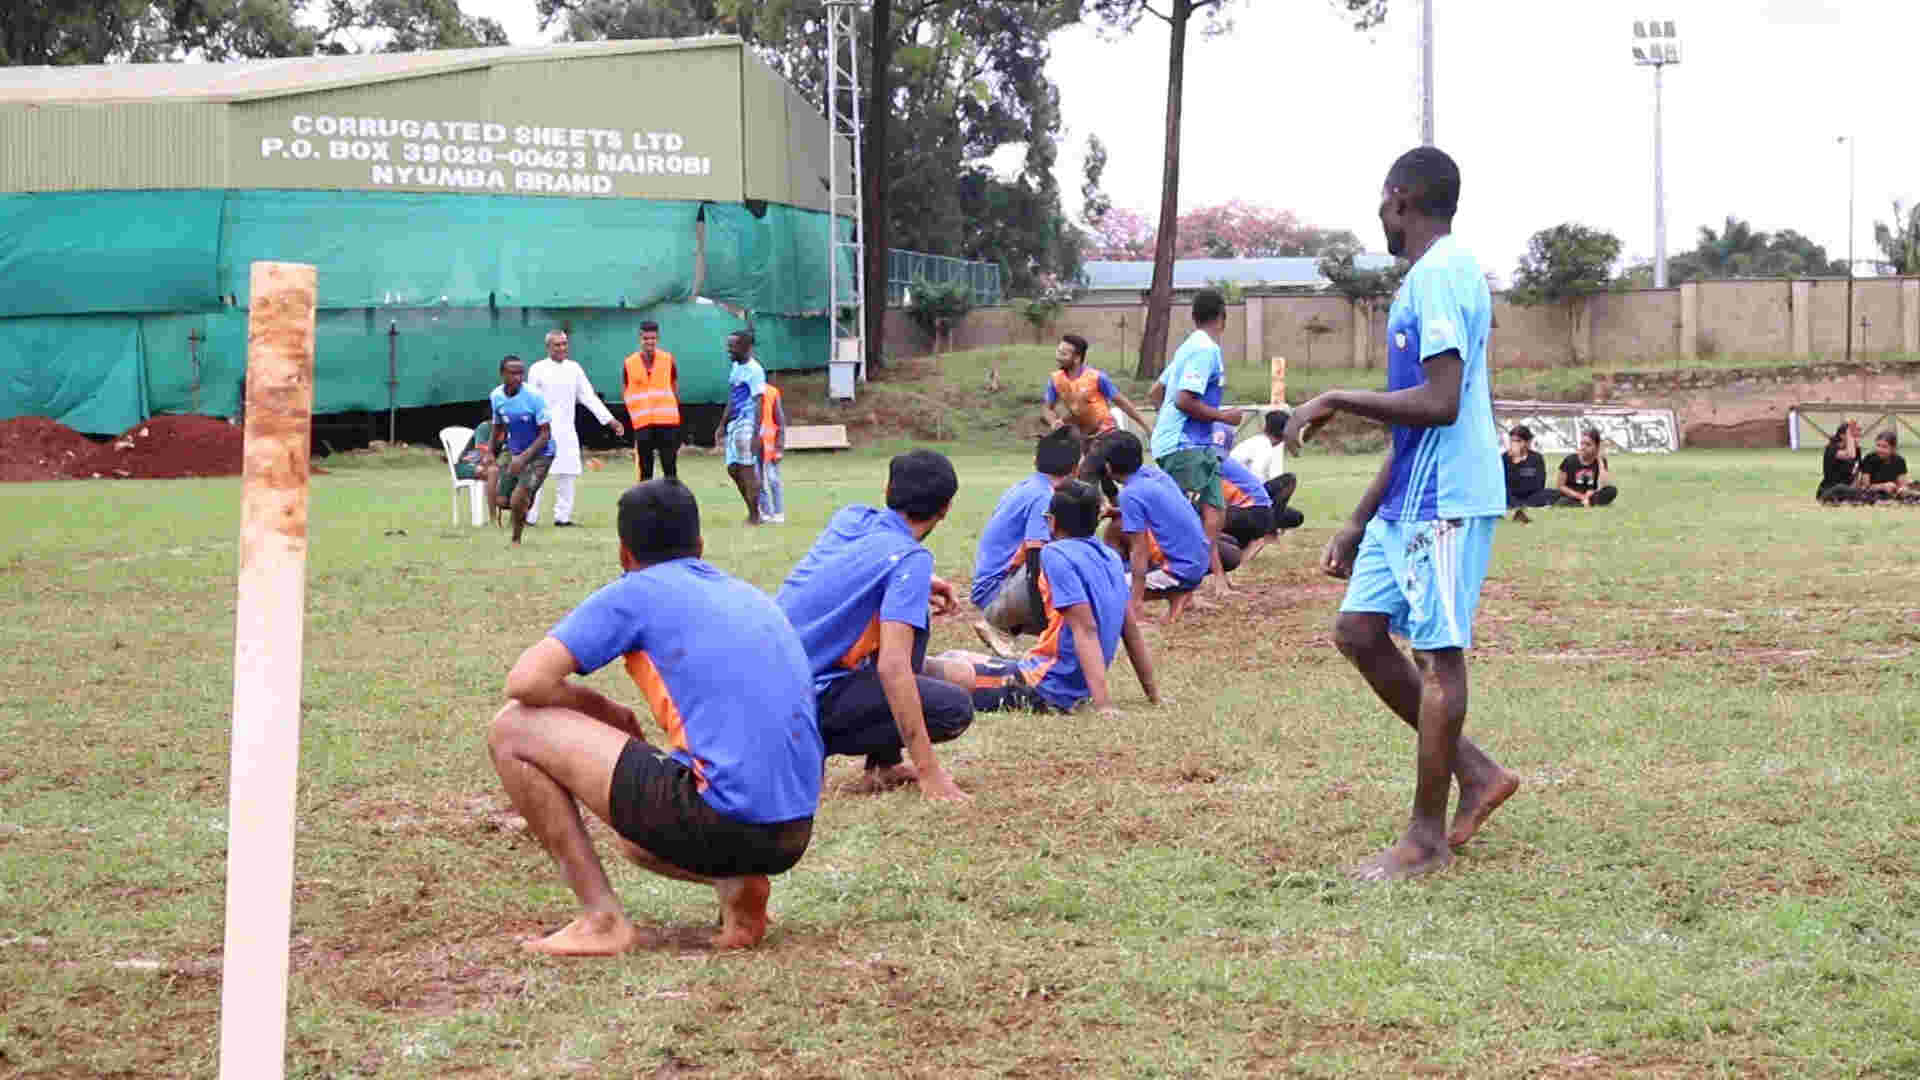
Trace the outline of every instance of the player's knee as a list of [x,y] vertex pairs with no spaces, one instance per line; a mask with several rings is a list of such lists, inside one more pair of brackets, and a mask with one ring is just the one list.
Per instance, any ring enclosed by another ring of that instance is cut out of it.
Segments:
[[1343,612],[1336,617],[1333,630],[1334,641],[1339,651],[1350,660],[1366,654],[1377,647],[1386,632],[1377,619],[1354,613]]
[[496,758],[505,755],[511,755],[529,729],[527,717],[529,709],[517,701],[508,701],[494,716],[489,726],[488,739],[489,750]]

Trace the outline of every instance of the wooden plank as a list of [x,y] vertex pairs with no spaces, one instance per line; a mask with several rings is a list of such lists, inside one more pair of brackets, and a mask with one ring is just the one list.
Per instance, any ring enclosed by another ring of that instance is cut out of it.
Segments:
[[851,448],[845,424],[794,426],[787,430],[786,447],[787,451],[806,450],[834,450]]

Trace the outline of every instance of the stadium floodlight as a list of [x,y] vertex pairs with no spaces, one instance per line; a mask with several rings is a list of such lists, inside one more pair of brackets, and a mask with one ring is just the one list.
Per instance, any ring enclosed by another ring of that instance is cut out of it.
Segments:
[[1664,66],[1681,62],[1681,48],[1674,21],[1665,19],[1643,19],[1633,21],[1632,54],[1637,65],[1654,68],[1654,242],[1655,250],[1654,283],[1658,289],[1667,286],[1667,267],[1664,200],[1662,109]]

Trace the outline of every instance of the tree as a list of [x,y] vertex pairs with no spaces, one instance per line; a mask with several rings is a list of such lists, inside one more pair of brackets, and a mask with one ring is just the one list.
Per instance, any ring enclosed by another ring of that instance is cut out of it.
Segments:
[[1322,276],[1328,279],[1331,288],[1369,311],[1391,300],[1409,268],[1405,260],[1397,260],[1390,266],[1381,270],[1362,269],[1356,266],[1356,258],[1362,251],[1360,244],[1355,241],[1335,243],[1320,259],[1317,266]]
[[[365,51],[397,52],[507,44],[505,30],[494,20],[464,16],[455,0],[25,0],[0,6],[0,65],[126,62],[206,61],[351,53]],[[361,45],[366,39],[376,42],[369,50]]]
[[1608,290],[1622,244],[1618,237],[1606,231],[1568,222],[1534,233],[1529,242],[1528,251],[1518,263],[1508,299],[1522,306],[1564,304],[1568,318],[1569,348],[1587,296]]
[[1097,134],[1089,134],[1083,164],[1083,180],[1081,191],[1083,202],[1082,219],[1089,228],[1097,232],[1106,218],[1113,210],[1111,199],[1102,190],[1101,183],[1109,155]]
[[1303,224],[1293,212],[1268,208],[1236,200],[1219,206],[1199,208],[1179,216],[1175,258],[1256,258],[1323,255],[1342,245],[1360,246],[1358,237],[1348,230],[1330,229]]
[[1885,258],[1875,263],[1878,272],[1885,274],[1910,275],[1920,274],[1920,203],[1908,209],[1897,198],[1892,205],[1892,223],[1874,222],[1875,241]]
[[[1670,258],[1668,277],[1670,285],[1706,278],[1776,278],[1845,275],[1845,260],[1830,259],[1824,248],[1792,228],[1773,233],[1756,230],[1747,222],[1733,215],[1726,215],[1722,229],[1701,226],[1695,249]],[[1651,269],[1637,264],[1622,275],[1621,283],[1629,288],[1651,283]]]
[[1114,208],[1107,213],[1091,233],[1087,253],[1088,258],[1104,260],[1135,261],[1150,257],[1154,249],[1155,230],[1143,215],[1136,211],[1125,208]]
[[[1154,261],[1155,265],[1136,376],[1144,379],[1158,375],[1166,352],[1171,311],[1172,266],[1179,232],[1178,211],[1179,162],[1185,49],[1188,30],[1195,15],[1204,15],[1203,33],[1212,36],[1231,29],[1222,11],[1228,0],[1170,0],[1166,15],[1155,9],[1149,0],[1087,0],[1088,8],[1109,27],[1122,32],[1131,31],[1146,14],[1165,22],[1170,30],[1161,202]],[[1352,17],[1356,29],[1368,29],[1384,19],[1388,0],[1329,0]]]
[[505,29],[494,19],[466,16],[454,0],[326,0],[325,52],[347,52],[342,40],[358,30],[387,38],[375,51],[396,53],[424,50],[509,45]]

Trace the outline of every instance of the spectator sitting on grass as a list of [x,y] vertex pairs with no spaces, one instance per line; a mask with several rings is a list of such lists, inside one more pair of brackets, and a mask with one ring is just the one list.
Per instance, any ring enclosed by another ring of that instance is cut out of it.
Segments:
[[1508,433],[1508,447],[1502,456],[1505,478],[1507,507],[1515,511],[1514,521],[1525,524],[1529,519],[1523,511],[1528,507],[1540,508],[1553,505],[1557,493],[1546,487],[1544,457],[1532,448],[1533,434],[1526,425],[1517,425]]
[[1860,456],[1856,484],[1865,490],[1888,495],[1898,494],[1909,487],[1908,466],[1903,456],[1897,453],[1897,434],[1892,430],[1885,430],[1877,436],[1873,453]]
[[1860,463],[1860,451],[1859,440],[1862,429],[1856,420],[1843,420],[1823,451],[1822,478],[1816,493],[1817,499],[1823,502],[1846,501],[1845,493],[1855,489]]
[[1607,461],[1601,451],[1601,435],[1596,428],[1587,428],[1582,433],[1577,453],[1566,456],[1560,466],[1559,497],[1555,505],[1588,507],[1611,505],[1617,496],[1617,489],[1613,486]]

